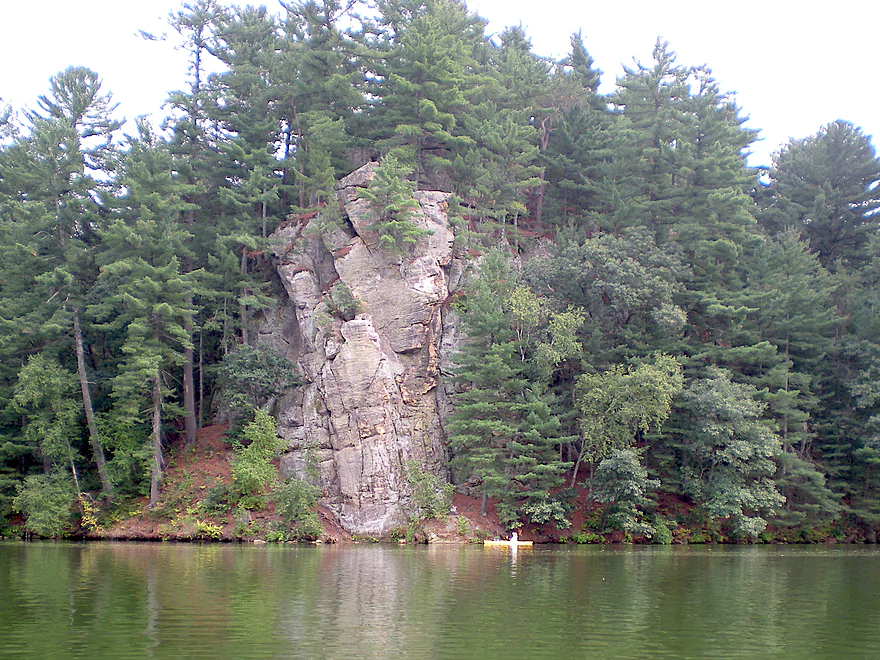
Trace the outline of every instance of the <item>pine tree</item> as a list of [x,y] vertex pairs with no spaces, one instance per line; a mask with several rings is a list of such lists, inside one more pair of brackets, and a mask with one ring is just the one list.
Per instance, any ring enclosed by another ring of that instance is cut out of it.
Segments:
[[429,181],[432,187],[448,188],[448,169],[456,157],[465,154],[474,144],[474,137],[466,130],[475,107],[491,86],[492,78],[482,74],[476,56],[485,43],[483,31],[486,22],[470,12],[457,0],[383,0],[378,3],[377,41],[371,44],[380,57],[366,64],[375,84],[366,91],[375,99],[370,116],[377,145],[385,152],[392,149],[414,169],[417,189]]
[[187,272],[180,263],[189,256],[188,243],[191,238],[180,219],[192,206],[186,199],[191,188],[171,168],[172,159],[167,145],[157,144],[144,126],[141,138],[134,142],[126,162],[123,180],[129,192],[126,201],[129,216],[115,221],[103,232],[105,249],[100,256],[101,272],[99,283],[104,294],[90,305],[89,312],[105,331],[119,333],[122,337],[121,353],[125,356],[113,381],[113,395],[116,400],[116,415],[126,420],[129,425],[145,423],[144,404],[148,400],[150,432],[153,456],[150,502],[155,505],[164,467],[162,427],[164,408],[173,415],[180,411],[166,403],[174,392],[167,384],[166,374],[177,375],[187,364],[192,346],[193,290],[199,271]]
[[122,123],[113,116],[115,107],[109,94],[103,94],[97,73],[82,67],[71,67],[50,79],[50,93],[38,98],[39,109],[25,112],[30,132],[10,149],[8,190],[13,199],[12,210],[17,220],[14,230],[25,257],[16,273],[13,278],[19,282],[30,281],[41,300],[16,295],[18,308],[11,314],[19,328],[27,327],[42,334],[37,341],[44,346],[55,343],[54,350],[70,341],[76,357],[81,394],[92,452],[105,496],[112,498],[115,491],[106,469],[104,453],[96,424],[86,363],[87,350],[82,321],[84,298],[95,276],[93,247],[97,242],[97,230],[109,212],[108,202],[113,194],[116,147],[113,143],[113,133]]
[[880,225],[880,162],[868,137],[851,123],[839,120],[825,126],[816,134],[787,144],[776,154],[771,172],[770,198],[762,214],[762,222],[776,231],[792,226],[806,236],[812,249],[817,252],[823,265],[833,268],[838,261],[849,262],[856,266],[864,264],[869,255],[865,250],[868,241]]
[[449,443],[453,453],[451,465],[462,482],[474,478],[483,497],[482,511],[485,515],[487,498],[498,498],[498,514],[508,527],[518,527],[523,516],[537,523],[553,522],[560,526],[567,526],[562,506],[550,492],[563,484],[565,470],[571,465],[559,459],[558,446],[567,440],[562,434],[560,421],[549,403],[543,386],[529,377],[530,365],[524,362],[516,340],[516,333],[505,309],[505,301],[513,291],[513,278],[505,259],[500,253],[492,252],[482,260],[479,280],[475,283],[467,303],[467,329],[469,341],[458,358],[457,378],[462,389],[455,397],[455,411],[447,426]]

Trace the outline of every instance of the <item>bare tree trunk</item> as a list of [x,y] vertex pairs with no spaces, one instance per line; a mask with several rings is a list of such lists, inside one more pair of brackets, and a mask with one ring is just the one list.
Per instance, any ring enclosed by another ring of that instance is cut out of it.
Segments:
[[102,486],[102,490],[105,496],[111,500],[115,497],[115,491],[106,466],[106,458],[101,444],[94,413],[86,371],[82,331],[80,325],[78,308],[73,309],[73,324],[75,348],[77,358],[78,372],[90,443]]
[[[197,427],[195,409],[194,357],[194,352],[191,344],[184,349],[183,381],[183,400],[185,415],[185,444],[187,448],[194,447],[197,437]],[[186,316],[183,326],[187,336],[191,341],[193,333],[192,320]]]
[[535,230],[540,233],[543,229],[542,222],[544,198],[547,186],[544,169],[542,170],[538,176],[541,182],[537,189],[537,196],[535,206]]
[[159,487],[162,480],[164,464],[162,453],[161,434],[161,414],[162,406],[160,376],[158,369],[153,379],[152,412],[152,432],[151,437],[154,454],[154,464],[151,479],[150,500],[149,504],[150,508],[154,507],[158,500],[159,496]]
[[573,469],[573,473],[571,483],[571,488],[575,487],[580,466],[582,462],[583,456],[583,451],[579,452]]
[[204,394],[204,355],[202,334],[202,330],[200,328],[199,343],[199,400],[197,420],[197,425],[200,430],[203,426]]
[[[247,313],[248,313],[247,306],[244,302],[240,303],[241,331],[241,342],[244,346],[249,344],[248,326]],[[242,276],[246,278],[248,270],[247,252],[246,248],[242,247],[241,262],[240,266]],[[248,294],[247,286],[242,286],[242,298]]]

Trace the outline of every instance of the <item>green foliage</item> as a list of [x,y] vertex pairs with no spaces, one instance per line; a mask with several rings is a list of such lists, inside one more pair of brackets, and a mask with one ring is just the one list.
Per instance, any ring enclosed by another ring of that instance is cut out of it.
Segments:
[[[383,157],[361,202],[374,214],[376,240],[401,260],[424,238],[414,190],[448,191],[456,257],[493,247],[480,258],[479,276],[454,294],[464,331],[449,426],[450,467],[462,487],[496,499],[505,524],[567,524],[562,479],[635,447],[645,452],[626,470],[601,469],[608,493],[636,481],[644,468],[673,494],[690,496],[707,539],[754,536],[769,517],[785,539],[812,539],[845,511],[854,524],[874,528],[880,520],[880,212],[880,165],[869,135],[840,119],[782,147],[762,179],[744,162],[755,134],[707,67],[681,66],[668,44],[658,40],[651,60],[626,69],[609,95],[599,94],[600,76],[580,34],[572,35],[570,53],[559,62],[536,54],[523,27],[511,27],[490,39],[483,20],[457,0],[380,0],[369,17],[340,1],[286,3],[284,12],[200,2],[184,5],[169,21],[190,57],[188,85],[170,96],[167,130],[159,135],[141,120],[136,136],[119,137],[115,106],[95,72],[74,66],[52,77],[46,93],[21,114],[0,110],[0,398],[9,403],[0,417],[0,514],[7,516],[62,478],[124,497],[158,493],[167,451],[182,420],[188,440],[218,403],[243,420],[297,382],[290,363],[251,343],[256,313],[275,304],[269,233],[283,225],[271,247],[277,258],[290,240],[308,250],[352,230],[334,186],[353,164]],[[232,500],[259,507],[275,479],[271,452],[246,438],[238,450]],[[322,257],[305,263],[325,291],[318,317],[352,320],[362,306]],[[204,507],[221,512],[231,499],[219,489]],[[635,530],[643,503],[614,523]],[[171,510],[192,504],[184,492],[170,492]],[[626,498],[620,492],[606,506],[609,518]],[[654,519],[654,540],[666,538],[661,519]],[[240,533],[258,533],[248,521]]]
[[411,503],[413,510],[413,520],[421,520],[427,518],[441,519],[448,514],[455,489],[453,485],[440,478],[437,474],[430,472],[424,468],[415,460],[405,462],[404,475],[408,488],[412,490]]
[[460,480],[475,479],[485,497],[500,497],[496,510],[507,527],[519,526],[521,516],[542,522],[553,521],[564,528],[568,524],[563,508],[551,491],[561,485],[570,463],[562,461],[556,448],[563,441],[562,424],[553,405],[555,401],[542,383],[529,377],[538,370],[531,357],[534,349],[532,338],[542,320],[541,301],[525,288],[517,288],[509,266],[501,253],[491,251],[482,261],[479,275],[466,301],[465,327],[470,339],[457,357],[457,377],[461,390],[454,397],[455,411],[448,425],[453,469]]
[[29,476],[24,479],[13,502],[13,508],[25,516],[25,529],[29,532],[45,538],[62,537],[70,526],[73,507],[76,495],[68,475],[57,471],[46,474]]
[[792,227],[804,235],[824,265],[834,267],[836,262],[860,264],[874,255],[865,250],[870,237],[877,232],[880,195],[877,185],[880,180],[880,163],[869,138],[850,122],[838,120],[823,127],[818,133],[802,139],[791,141],[776,154],[771,174],[770,198],[761,217],[763,222],[777,231]]
[[316,510],[320,491],[314,486],[294,476],[289,478],[281,485],[275,488],[271,496],[276,505],[276,511],[282,518],[287,525],[292,527],[293,535],[297,538],[320,538],[324,531]]
[[520,507],[520,513],[526,517],[532,523],[538,525],[552,524],[557,529],[563,529],[568,527],[572,524],[568,519],[568,510],[560,500],[547,496],[542,498],[534,498],[527,501]]
[[674,539],[673,534],[667,523],[663,518],[657,516],[650,522],[651,532],[652,532],[650,536],[652,544],[663,545],[670,545]]
[[418,204],[413,197],[414,184],[405,178],[412,170],[402,163],[395,154],[389,152],[375,170],[374,177],[367,188],[359,191],[360,198],[367,200],[376,218],[370,227],[378,233],[381,244],[395,252],[403,254],[416,244],[419,238],[431,234],[430,230],[414,223],[412,216],[418,208]]
[[329,312],[335,316],[345,321],[349,321],[355,318],[358,313],[362,311],[362,303],[356,298],[347,285],[340,281],[335,284],[331,289],[330,294],[326,300]]
[[58,465],[74,465],[73,440],[78,431],[77,425],[82,406],[73,396],[77,378],[55,361],[40,354],[29,357],[28,363],[20,370],[11,405],[17,410],[26,414],[28,422],[24,430],[24,437],[37,453],[46,460]]
[[597,534],[590,532],[584,531],[571,534],[571,540],[577,544],[592,544],[601,542],[601,537]]
[[656,355],[652,360],[630,367],[616,366],[602,374],[582,374],[577,381],[577,403],[581,416],[582,449],[581,454],[592,461],[600,461],[616,449],[626,449],[633,444],[638,434],[646,433],[652,428],[658,428],[669,416],[672,400],[683,388],[683,376],[681,367],[676,359],[666,355]]
[[242,433],[244,439],[247,444],[237,443],[235,447],[236,452],[232,464],[232,476],[234,489],[248,508],[257,508],[261,503],[265,491],[278,481],[277,467],[272,463],[284,446],[284,441],[277,436],[275,420],[263,409],[257,409],[253,421],[245,426]]
[[759,418],[766,405],[757,400],[757,391],[752,387],[731,382],[729,373],[711,367],[707,379],[693,382],[684,393],[686,410],[693,417],[695,432],[688,440],[687,449],[691,464],[684,469],[685,489],[701,506],[710,519],[733,519],[735,533],[755,538],[766,526],[766,521],[758,513],[771,513],[785,501],[770,478],[776,470],[772,459],[780,450],[779,437]]
[[222,526],[206,521],[195,519],[194,524],[198,537],[207,539],[218,540],[222,534]]
[[205,498],[200,502],[200,508],[203,513],[207,515],[216,515],[226,513],[230,508],[229,496],[230,496],[229,488],[224,483],[219,483],[205,490]]
[[232,417],[248,416],[254,411],[265,404],[270,397],[276,396],[288,389],[299,384],[299,379],[291,362],[268,347],[241,345],[234,351],[226,355],[220,363],[218,369],[224,399]]
[[642,509],[649,501],[646,495],[648,489],[659,487],[659,482],[648,478],[647,469],[642,465],[638,451],[631,449],[613,449],[608,456],[599,463],[593,479],[593,496],[596,501],[608,504],[604,516],[604,523],[612,528],[631,533],[645,534],[650,537],[654,534],[653,528],[642,521]]

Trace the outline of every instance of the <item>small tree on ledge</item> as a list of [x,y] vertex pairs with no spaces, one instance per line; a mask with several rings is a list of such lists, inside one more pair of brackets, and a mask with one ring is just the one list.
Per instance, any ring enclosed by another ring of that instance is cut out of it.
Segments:
[[410,221],[410,217],[419,206],[413,197],[415,183],[405,179],[413,170],[400,161],[396,155],[389,153],[383,159],[381,164],[375,169],[375,176],[368,188],[360,191],[360,198],[368,200],[373,211],[376,215],[376,220],[370,227],[378,232],[381,244],[399,253],[403,253],[421,237],[430,234],[430,230],[417,226]]

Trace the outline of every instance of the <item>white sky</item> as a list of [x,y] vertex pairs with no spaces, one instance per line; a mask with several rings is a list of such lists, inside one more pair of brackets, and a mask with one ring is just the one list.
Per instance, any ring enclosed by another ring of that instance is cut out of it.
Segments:
[[[769,154],[790,137],[802,138],[837,118],[851,121],[869,135],[880,136],[880,89],[876,76],[880,35],[880,3],[869,0],[842,0],[824,4],[807,0],[768,0],[763,3],[738,3],[707,0],[641,0],[590,2],[575,0],[470,0],[468,6],[490,21],[489,32],[501,32],[505,26],[522,23],[539,54],[562,56],[569,50],[569,35],[581,29],[588,50],[603,73],[603,89],[607,91],[634,57],[648,64],[657,36],[667,39],[682,65],[709,64],[724,90],[736,92],[737,101],[762,139],[753,149],[752,164],[769,163]],[[165,18],[181,4],[168,0],[5,0],[0,19],[0,97],[14,106],[35,106],[37,96],[48,91],[48,78],[70,65],[84,65],[98,72],[126,118],[158,112],[169,91],[183,87],[186,74],[185,56],[167,43],[145,42],[136,31],[169,32]],[[276,0],[264,0],[269,9],[277,8]]]

